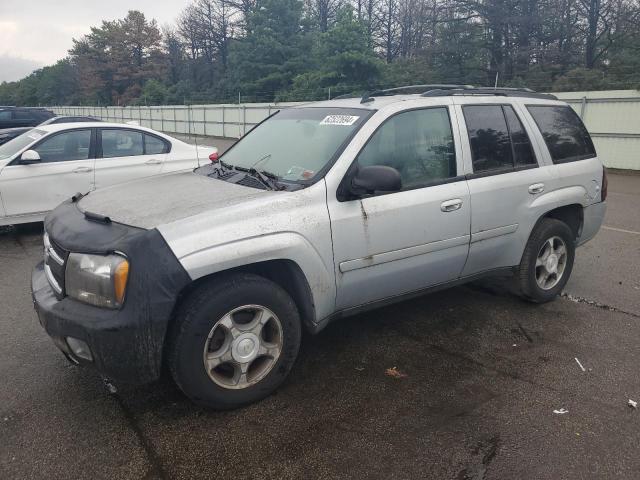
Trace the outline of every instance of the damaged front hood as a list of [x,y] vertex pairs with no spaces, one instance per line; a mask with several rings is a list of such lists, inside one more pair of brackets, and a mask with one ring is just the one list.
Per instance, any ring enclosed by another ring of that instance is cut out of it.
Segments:
[[142,228],[150,229],[211,210],[228,208],[278,194],[270,191],[260,190],[229,183],[190,172],[185,172],[157,176],[130,182],[94,191],[80,200],[79,207],[82,211],[89,212],[109,217],[112,221]]

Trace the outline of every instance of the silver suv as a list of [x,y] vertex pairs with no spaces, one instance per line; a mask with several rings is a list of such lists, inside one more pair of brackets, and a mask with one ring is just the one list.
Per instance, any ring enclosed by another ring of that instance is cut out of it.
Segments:
[[45,259],[33,272],[32,291],[40,322],[59,348],[75,363],[91,364],[112,380],[138,383],[156,380],[165,365],[181,389],[195,402],[217,408],[233,408],[265,397],[283,382],[296,360],[303,329],[316,334],[332,321],[374,307],[490,275],[513,275],[523,297],[534,302],[547,302],[558,296],[571,274],[576,247],[591,239],[600,228],[605,211],[606,177],[586,128],[571,108],[554,97],[525,90],[475,88],[467,86],[422,86],[374,92],[359,98],[338,99],[281,110],[257,126],[219,159],[192,171],[150,178],[74,197],[61,205],[45,219]]

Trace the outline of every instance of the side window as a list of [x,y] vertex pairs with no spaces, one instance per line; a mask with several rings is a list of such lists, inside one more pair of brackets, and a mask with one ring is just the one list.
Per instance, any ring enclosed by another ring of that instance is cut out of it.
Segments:
[[456,176],[456,161],[452,130],[447,107],[438,107],[405,112],[391,117],[375,132],[357,158],[358,166],[382,165],[391,166],[400,172],[403,190],[419,187]]
[[14,118],[18,120],[30,120],[34,119],[35,115],[32,115],[31,112],[25,111],[18,110],[14,111]]
[[145,147],[144,152],[149,155],[156,154],[163,154],[168,152],[168,146],[166,142],[154,136],[145,134],[144,137]]
[[554,163],[561,163],[590,158],[596,155],[595,148],[586,128],[576,113],[569,106],[527,106],[529,111],[533,117],[541,132],[548,148]]
[[507,125],[501,106],[497,105],[488,105],[484,106],[463,106],[463,111],[471,146],[473,167],[474,173],[513,168],[513,154]]
[[0,110],[0,120],[10,120],[12,117],[11,111],[9,110]]
[[143,138],[143,134],[137,131],[120,129],[105,129],[101,131],[102,141],[102,157],[105,158],[142,155],[144,153]]
[[537,163],[530,140],[524,128],[517,115],[511,106],[503,106],[504,112],[507,122],[513,147],[514,160],[515,166],[535,165]]
[[42,162],[53,162],[77,160],[84,160],[89,158],[90,152],[91,130],[75,130],[54,135],[44,140],[38,145],[34,149],[40,156]]
[[496,170],[511,170],[515,167],[519,167],[537,164],[530,140],[520,120],[512,107],[508,105],[476,105],[462,107],[471,145],[473,168],[474,173],[490,172]]

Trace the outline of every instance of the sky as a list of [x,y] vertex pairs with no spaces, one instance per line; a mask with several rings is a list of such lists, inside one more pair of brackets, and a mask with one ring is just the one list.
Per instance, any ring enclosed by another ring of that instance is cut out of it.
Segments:
[[43,66],[54,64],[58,60],[64,58],[71,47],[73,38],[79,38],[88,33],[91,26],[99,26],[103,20],[112,20],[125,17],[128,10],[140,10],[149,18],[155,18],[161,26],[167,24],[172,25],[181,12],[192,1],[188,0],[0,0],[0,82],[17,80],[26,76],[34,70]]

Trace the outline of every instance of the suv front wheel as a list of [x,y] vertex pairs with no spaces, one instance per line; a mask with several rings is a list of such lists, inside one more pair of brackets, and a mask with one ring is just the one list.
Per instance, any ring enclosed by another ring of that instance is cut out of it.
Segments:
[[536,227],[532,233],[527,244],[519,267],[518,276],[520,291],[525,298],[536,303],[541,303],[551,301],[562,291],[570,276],[573,265],[575,253],[575,244],[572,231],[564,222],[551,218],[544,218]]
[[271,393],[284,381],[296,359],[301,339],[301,324],[296,306],[291,298],[280,286],[265,278],[251,274],[233,274],[218,278],[199,287],[183,302],[177,313],[170,338],[169,367],[175,381],[182,391],[195,402],[205,406],[220,409],[235,408],[262,399]]

